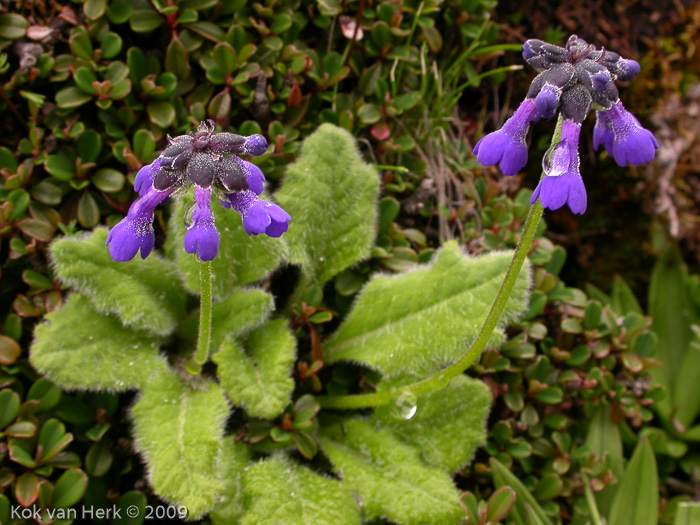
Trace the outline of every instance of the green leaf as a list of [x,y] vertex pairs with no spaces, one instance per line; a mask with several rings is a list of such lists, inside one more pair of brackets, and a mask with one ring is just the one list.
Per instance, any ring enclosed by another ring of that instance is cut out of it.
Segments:
[[80,198],[78,205],[77,217],[80,224],[85,228],[92,228],[99,222],[100,216],[99,209],[97,204],[90,192],[86,191]]
[[[491,405],[492,397],[491,391],[483,382],[461,375],[456,377],[442,390],[419,397],[416,401],[415,415],[408,419],[397,413],[397,406],[385,406],[377,408],[372,419],[382,427],[390,429],[405,442],[419,449],[426,464],[440,467],[452,474],[469,463],[477,447],[486,441],[485,422]],[[380,384],[380,390],[396,388],[395,382],[384,380]]]
[[10,40],[14,40],[19,39],[25,36],[27,28],[29,24],[25,18],[18,14],[11,13],[9,14],[0,15],[0,38]]
[[[213,278],[213,294],[220,299],[226,299],[236,287],[245,285],[262,279],[278,266],[286,250],[284,237],[276,239],[264,235],[248,236],[243,229],[241,218],[235,211],[226,209],[213,201],[212,206],[217,228],[221,236],[220,248],[216,258],[211,263]],[[199,294],[199,264],[196,257],[185,252],[182,246],[186,230],[183,224],[183,218],[186,212],[194,203],[192,192],[175,202],[168,225],[168,234],[166,240],[166,250],[176,262],[185,278],[187,288]]]
[[49,155],[46,160],[45,167],[50,174],[57,179],[64,181],[71,180],[75,174],[75,162],[62,155]]
[[510,487],[515,491],[516,497],[516,502],[509,516],[517,525],[529,525],[531,521],[528,517],[528,514],[532,514],[537,521],[547,525],[551,525],[551,522],[543,510],[530,492],[515,475],[495,458],[491,458],[490,462],[494,483],[497,488],[506,487]]
[[106,0],[86,0],[83,8],[85,16],[89,19],[93,20],[99,18],[106,12],[107,4]]
[[[599,456],[603,462],[603,457],[607,457],[609,468],[618,479],[622,477],[624,470],[624,463],[623,446],[619,428],[612,419],[610,406],[601,406],[596,411],[591,419],[585,443],[589,448],[591,452]],[[603,514],[608,515],[618,484],[610,484],[601,491],[595,494],[597,506]]]
[[51,505],[55,508],[69,508],[76,504],[83,496],[87,487],[88,477],[84,472],[78,469],[69,469],[63,473],[56,483],[51,498]]
[[135,424],[136,448],[145,457],[149,478],[154,491],[173,505],[184,505],[189,511],[188,519],[195,520],[212,508],[226,486],[220,474],[224,424],[229,414],[229,408],[222,390],[214,383],[204,380],[191,387],[184,383],[175,374],[165,373],[152,378],[145,386],[142,395],[131,411]]
[[116,317],[103,315],[97,312],[90,301],[79,293],[72,293],[62,309],[49,313],[45,318],[47,322],[36,327],[34,342],[30,351],[30,363],[41,373],[57,384],[66,388],[81,389],[94,389],[118,391],[142,387],[152,374],[165,369],[165,362],[159,355],[159,342],[145,333],[126,329]]
[[377,429],[365,421],[353,419],[342,424],[345,432],[342,436],[321,436],[320,444],[346,486],[359,495],[366,520],[382,517],[394,522],[409,524],[416,523],[461,523],[465,515],[459,504],[459,496],[449,474],[441,468],[424,464],[421,460],[419,450],[405,443],[387,429]]
[[174,122],[175,116],[175,109],[169,102],[163,101],[156,101],[148,104],[146,109],[151,122],[161,128],[167,128]]
[[357,504],[349,490],[339,481],[323,477],[281,456],[276,456],[271,459],[259,462],[245,472],[243,482],[247,512],[240,521],[241,525],[254,525],[262,523],[282,523],[290,525],[345,525],[358,524],[362,522]]
[[59,108],[66,109],[72,109],[80,106],[88,102],[92,99],[92,95],[84,92],[76,86],[70,86],[60,90],[56,94],[56,103]]
[[314,284],[323,284],[341,271],[368,256],[375,237],[376,212],[376,202],[379,185],[379,177],[376,170],[363,162],[351,133],[329,124],[325,124],[303,142],[301,158],[288,168],[284,183],[276,196],[280,204],[292,217],[289,230],[285,236],[290,247],[291,262],[301,264],[305,274]]
[[192,31],[207,39],[217,43],[223,41],[225,37],[224,31],[217,25],[211,22],[201,21],[187,25],[187,27]]
[[97,78],[94,72],[89,68],[84,66],[77,68],[73,76],[75,82],[78,87],[84,92],[91,95],[95,95],[98,91],[92,86],[93,82],[97,82]]
[[93,130],[86,130],[79,136],[77,143],[77,150],[79,158],[85,163],[92,163],[96,161],[101,151],[102,145],[102,140],[100,134]]
[[0,390],[0,429],[4,428],[16,419],[19,412],[20,402],[19,396],[13,391],[8,389]]
[[290,372],[295,358],[296,340],[286,328],[287,322],[284,318],[267,323],[251,332],[242,345],[230,337],[224,341],[220,352],[214,355],[213,360],[217,363],[220,382],[233,404],[242,405],[250,416],[272,419],[279,415],[288,404],[294,385]]
[[209,514],[209,519],[216,525],[228,525],[234,523],[239,523],[244,512],[243,501],[243,475],[249,460],[249,454],[247,446],[232,436],[224,439],[220,463],[222,467],[221,475],[225,483],[225,487],[216,504]]
[[153,254],[147,259],[120,263],[112,260],[105,245],[107,234],[105,229],[99,228],[88,238],[67,237],[54,242],[50,250],[57,274],[62,281],[87,296],[98,311],[115,314],[127,325],[159,335],[166,335],[174,331],[184,310],[185,292],[182,287],[174,264]]
[[175,35],[166,49],[165,66],[166,71],[173,73],[179,79],[185,79],[189,77],[191,69],[188,60],[188,54],[183,44]]
[[92,183],[101,191],[108,193],[114,193],[119,191],[124,187],[125,181],[124,175],[119,171],[109,168],[103,168],[96,172],[91,179]]
[[155,150],[156,144],[153,135],[149,130],[144,129],[140,129],[135,132],[133,139],[133,150],[138,159],[145,163],[150,160]]
[[638,525],[657,525],[659,516],[659,483],[655,456],[648,440],[642,437],[637,445],[618,487],[609,517],[610,524],[623,523]]
[[133,11],[130,17],[130,26],[133,31],[139,33],[144,33],[152,31],[158,27],[163,23],[163,19],[161,17],[155,10],[149,9],[138,9]]
[[617,275],[614,278],[611,294],[611,307],[619,316],[624,316],[634,312],[640,315],[644,315],[644,314],[634,294],[626,281],[621,276]]
[[[363,288],[352,311],[324,348],[324,355],[329,362],[345,359],[363,363],[390,376],[405,373],[425,375],[457,360],[477,334],[500,286],[512,257],[510,252],[491,253],[478,258],[466,257],[455,242],[447,242],[436,256],[430,266],[422,266],[397,277],[377,275]],[[527,292],[530,282],[529,264],[526,260],[498,326],[489,343],[495,345],[503,341],[502,327],[527,308]]]
[[118,34],[111,32],[107,32],[101,39],[100,47],[102,54],[102,59],[108,59],[113,58],[119,54],[122,48],[123,43],[121,38]]
[[221,42],[214,47],[213,56],[217,67],[224,76],[228,76],[232,74],[236,66],[236,54],[231,45],[226,42]]
[[[677,409],[676,418],[686,427],[692,423],[698,408],[696,400],[700,398],[700,382],[696,380],[700,372],[700,361],[688,363],[685,358],[693,336],[691,325],[700,323],[697,307],[692,303],[687,284],[687,274],[677,247],[670,246],[655,265],[651,278],[649,292],[649,313],[654,321],[651,327],[658,337],[659,341],[655,358],[665,365],[652,370],[652,378],[667,389],[668,395],[663,399],[655,403],[656,409],[667,421]],[[687,392],[679,389],[681,384],[690,388]],[[687,401],[691,406],[684,406]]]
[[674,525],[692,525],[700,523],[700,503],[696,502],[680,502],[677,507]]

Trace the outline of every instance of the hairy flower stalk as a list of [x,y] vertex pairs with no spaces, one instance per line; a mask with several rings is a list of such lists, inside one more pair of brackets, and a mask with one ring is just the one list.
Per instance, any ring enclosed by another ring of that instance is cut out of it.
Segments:
[[642,127],[635,117],[622,106],[614,80],[631,80],[640,70],[639,63],[604,49],[599,50],[573,34],[564,48],[536,40],[527,40],[523,46],[523,58],[539,73],[532,83],[525,100],[500,130],[488,134],[477,143],[474,152],[479,162],[486,166],[498,164],[504,175],[515,175],[526,165],[528,156],[526,138],[531,122],[553,118],[558,110],[563,118],[560,142],[551,145],[543,160],[544,175],[532,196],[531,205],[539,199],[544,208],[555,210],[567,205],[574,214],[583,214],[587,206],[587,195],[581,174],[578,147],[581,125],[592,109],[596,111],[597,120],[593,138],[596,151],[601,143],[620,166],[644,164],[653,161],[658,145],[652,133]]
[[187,230],[184,240],[185,252],[198,255],[200,261],[211,261],[217,256],[220,241],[211,206],[211,197],[216,197],[227,208],[232,208],[242,216],[245,231],[250,235],[266,234],[272,237],[279,237],[287,230],[291,217],[278,206],[257,197],[262,193],[265,178],[258,166],[237,157],[241,155],[260,156],[269,147],[264,137],[257,135],[246,137],[230,133],[215,133],[214,121],[201,122],[196,132],[172,138],[168,135],[168,146],[154,162],[142,168],[136,175],[134,189],[140,196],[131,206],[125,218],[111,230],[107,240],[111,257],[120,263],[133,259],[140,250],[142,259],[147,257],[153,249],[155,238],[153,223],[155,207],[171,198],[183,196],[193,185],[195,204],[185,220]]

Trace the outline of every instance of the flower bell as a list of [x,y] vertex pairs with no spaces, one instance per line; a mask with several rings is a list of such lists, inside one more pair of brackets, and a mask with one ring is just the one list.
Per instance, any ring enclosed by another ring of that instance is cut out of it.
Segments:
[[261,200],[256,196],[262,193],[265,177],[257,166],[238,157],[238,155],[261,156],[269,147],[264,137],[257,135],[246,137],[230,133],[215,133],[215,123],[211,120],[201,123],[196,132],[174,138],[168,137],[168,146],[154,162],[140,169],[136,176],[134,186],[140,197],[131,205],[126,217],[111,230],[106,243],[113,259],[120,262],[131,260],[140,249],[142,258],[147,257],[153,249],[155,237],[152,223],[155,207],[171,198],[184,195],[190,187],[194,186],[195,203],[186,225],[188,229],[183,243],[187,253],[197,254],[202,261],[211,261],[218,254],[219,238],[211,208],[211,199],[215,195],[225,207],[232,208],[242,216],[245,231],[250,235],[264,233],[272,237],[279,237],[287,230],[291,217],[277,205]]
[[543,207],[554,210],[566,205],[576,214],[583,214],[587,205],[587,196],[579,168],[578,146],[581,125],[592,108],[596,110],[597,120],[594,130],[594,146],[597,150],[601,143],[620,166],[644,164],[653,160],[658,145],[652,133],[641,126],[635,117],[623,107],[614,80],[631,80],[640,70],[639,64],[604,49],[599,50],[573,34],[564,48],[536,40],[527,40],[523,46],[523,58],[539,73],[532,83],[525,100],[502,128],[483,137],[474,148],[477,160],[486,166],[498,164],[504,175],[514,175],[524,167],[527,161],[526,138],[530,123],[542,119],[552,119],[559,110],[563,118],[561,141],[548,150],[544,160],[544,176],[533,193],[531,205],[539,199]]

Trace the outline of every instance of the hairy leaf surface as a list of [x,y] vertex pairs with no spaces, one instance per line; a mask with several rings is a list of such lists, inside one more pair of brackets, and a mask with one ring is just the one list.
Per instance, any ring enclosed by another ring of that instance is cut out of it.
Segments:
[[[372,419],[382,427],[390,429],[405,442],[413,445],[419,450],[426,464],[443,468],[452,474],[470,462],[476,448],[486,441],[485,421],[488,415],[493,395],[483,382],[461,375],[456,377],[442,390],[421,396],[417,400],[415,415],[408,420],[397,414],[397,407],[393,405],[377,407]],[[388,381],[384,379],[380,385],[381,390],[395,387]]]
[[286,328],[287,320],[281,319],[267,323],[251,332],[243,344],[232,338],[227,338],[221,346],[221,351],[213,356],[213,360],[217,363],[220,382],[234,404],[241,404],[250,416],[271,419],[279,415],[287,405],[294,386],[290,373],[295,358],[296,340]]
[[368,256],[375,237],[376,212],[376,201],[379,187],[379,175],[374,168],[363,162],[351,133],[330,124],[324,124],[304,141],[300,158],[289,167],[282,187],[275,196],[280,204],[293,218],[286,236],[290,249],[290,261],[301,265],[304,272],[312,283],[323,284],[341,271]]
[[165,370],[165,360],[159,356],[159,339],[144,332],[125,328],[117,317],[100,313],[95,310],[93,303],[81,294],[72,293],[62,309],[50,313],[45,317],[46,322],[38,325],[35,330],[35,339],[30,351],[30,362],[38,371],[57,384],[67,389],[82,389],[120,391],[142,387],[151,375]]
[[276,456],[271,459],[259,462],[244,473],[244,499],[248,511],[243,517],[241,525],[250,525],[283,523],[293,525],[352,525],[361,523],[359,509],[349,490],[339,481],[325,478],[281,456]]
[[225,486],[221,471],[221,458],[224,424],[229,414],[229,408],[222,390],[217,384],[204,380],[194,388],[184,383],[173,373],[163,373],[148,381],[142,395],[132,409],[131,413],[135,423],[136,449],[145,456],[150,481],[156,493],[175,505],[183,505],[189,510],[189,519],[195,519],[211,509]]
[[184,311],[185,292],[175,266],[172,262],[163,259],[154,253],[144,260],[139,257],[131,261],[123,263],[112,260],[105,245],[108,232],[103,228],[97,228],[89,238],[70,237],[61,239],[51,245],[50,252],[57,274],[62,281],[87,297],[99,312],[116,314],[127,325],[159,335],[167,335],[173,331]]
[[221,458],[222,470],[221,474],[224,481],[225,487],[216,504],[209,515],[209,519],[216,525],[228,525],[239,522],[244,512],[243,501],[243,475],[249,460],[249,454],[247,446],[232,436],[224,440]]
[[[457,360],[476,336],[496,295],[512,257],[510,252],[493,253],[477,258],[465,256],[455,242],[448,242],[437,255],[432,264],[394,277],[378,274],[362,290],[352,311],[324,348],[324,356],[330,362],[345,359],[363,363],[389,376],[405,373],[427,374]],[[529,264],[526,260],[497,328],[489,343],[495,345],[503,340],[502,327],[526,308],[530,276]]]
[[[265,277],[277,267],[286,252],[285,237],[271,238],[266,235],[248,236],[243,229],[241,217],[232,209],[226,209],[214,200],[211,206],[217,229],[220,235],[220,247],[216,258],[211,262],[213,294],[220,299],[225,299],[231,294],[235,287],[247,285]],[[168,234],[166,242],[166,251],[177,263],[184,276],[187,288],[196,294],[200,291],[199,262],[196,256],[186,253],[182,245],[186,231],[183,221],[187,210],[193,205],[194,201],[191,193],[176,201],[168,225]]]
[[459,504],[459,496],[450,476],[443,468],[423,464],[419,450],[405,443],[387,429],[378,429],[365,421],[354,419],[344,423],[345,434],[340,437],[327,435],[321,438],[322,448],[345,484],[361,497],[365,518],[369,520],[382,517],[394,522],[406,524],[438,523],[442,524],[459,523],[464,520],[464,512]]

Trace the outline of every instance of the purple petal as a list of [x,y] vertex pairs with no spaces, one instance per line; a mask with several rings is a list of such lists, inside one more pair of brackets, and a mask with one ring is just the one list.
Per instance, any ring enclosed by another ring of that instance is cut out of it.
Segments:
[[618,70],[619,70],[617,75],[620,80],[630,80],[639,73],[641,68],[639,63],[633,60],[621,58],[620,59],[617,64]]
[[237,192],[226,195],[230,203],[230,206],[241,215],[243,222],[244,229],[248,235],[256,235],[264,233],[271,237],[278,237],[288,230],[288,224],[291,219],[290,215],[283,210],[276,204],[264,201],[258,198],[253,191],[249,191]]
[[613,157],[619,166],[623,167],[628,164],[639,165],[653,161],[658,144],[652,133],[648,130],[642,127],[638,120],[623,107],[622,103],[618,101],[607,112],[600,112],[606,114],[613,136],[611,147],[606,144],[606,148]]
[[134,183],[134,189],[141,197],[150,189],[157,174],[160,169],[161,159],[158,158],[150,164],[143,166],[136,175]]
[[210,207],[211,194],[211,190],[195,187],[195,201],[194,210],[191,217],[191,223],[185,235],[184,242],[185,251],[190,254],[197,253],[201,261],[211,261],[216,257],[219,247],[219,235],[215,227],[214,217]]
[[534,102],[537,110],[537,117],[548,120],[554,117],[558,106],[562,90],[553,85],[545,84],[545,85],[535,98]]
[[533,204],[539,199],[542,206],[547,209],[556,210],[567,204],[571,211],[575,214],[583,214],[587,206],[587,197],[585,187],[582,179],[578,173],[574,172],[569,172],[560,176],[545,176],[538,185],[531,199],[531,204]]
[[247,138],[247,139],[244,145],[244,149],[243,154],[258,156],[262,155],[266,152],[268,148],[268,144],[266,140],[263,136],[259,134],[255,134]]
[[151,186],[146,193],[132,204],[125,218],[110,231],[106,243],[109,248],[110,255],[116,262],[125,262],[134,258],[137,252],[141,250],[141,257],[145,259],[149,255],[153,248],[155,240],[155,236],[152,224],[153,220],[153,211],[156,206],[168,198],[171,192],[159,192]]
[[525,99],[514,114],[503,126],[500,130],[491,133],[482,138],[473,149],[478,161],[485,166],[490,166],[499,163],[500,168],[504,175],[514,175],[524,167],[527,162],[528,153],[525,140],[528,132],[530,123],[533,119],[537,111],[533,99]]
[[248,189],[252,191],[257,195],[261,194],[263,190],[263,185],[266,179],[260,168],[251,162],[245,161],[236,157],[232,157],[241,167],[245,176],[248,185]]

